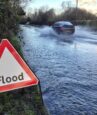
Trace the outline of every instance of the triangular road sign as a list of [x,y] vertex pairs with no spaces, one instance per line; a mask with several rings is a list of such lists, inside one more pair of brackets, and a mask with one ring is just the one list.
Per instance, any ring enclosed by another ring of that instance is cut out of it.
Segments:
[[39,81],[37,78],[27,65],[17,52],[15,49],[7,39],[3,39],[0,45],[0,92],[4,92],[12,90],[21,88],[30,86],[37,85]]

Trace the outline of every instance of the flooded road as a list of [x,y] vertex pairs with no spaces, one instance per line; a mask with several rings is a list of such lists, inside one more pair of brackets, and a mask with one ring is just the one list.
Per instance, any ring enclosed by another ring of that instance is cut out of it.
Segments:
[[24,38],[23,39],[23,50],[24,56],[26,60],[32,69],[38,77],[40,79],[44,101],[50,113],[50,115],[97,115],[97,37],[96,32],[94,32],[87,28],[81,27],[76,27],[76,31],[74,35],[65,38],[70,40],[68,41],[64,39],[63,36],[57,36],[55,32],[49,27],[41,27],[21,26],[22,30],[23,30],[22,34]]

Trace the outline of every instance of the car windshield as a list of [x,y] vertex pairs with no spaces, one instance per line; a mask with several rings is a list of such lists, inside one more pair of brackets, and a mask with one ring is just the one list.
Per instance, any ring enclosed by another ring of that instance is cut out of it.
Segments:
[[55,23],[55,26],[60,26],[69,25],[73,25],[69,22],[65,21],[62,21]]

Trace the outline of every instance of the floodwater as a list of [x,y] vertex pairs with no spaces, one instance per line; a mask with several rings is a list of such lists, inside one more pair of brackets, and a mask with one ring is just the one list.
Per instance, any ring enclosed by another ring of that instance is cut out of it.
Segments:
[[24,56],[26,60],[32,69],[38,77],[40,79],[42,90],[44,102],[51,115],[97,115],[97,32],[95,32],[88,28],[84,27],[80,27],[80,26],[76,27],[76,31],[74,35],[70,36],[65,36],[65,37],[61,35],[59,36],[53,31],[51,27],[43,26],[43,27],[21,26],[22,30],[23,39],[22,40],[22,45]]

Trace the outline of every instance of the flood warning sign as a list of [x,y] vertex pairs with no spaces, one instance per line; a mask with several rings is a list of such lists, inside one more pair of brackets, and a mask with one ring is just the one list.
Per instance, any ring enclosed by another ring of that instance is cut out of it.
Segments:
[[11,44],[7,39],[6,39],[2,40],[2,41],[0,45],[0,92],[4,92],[9,91],[15,89],[17,89],[30,86],[35,85],[39,84],[38,83],[38,80],[36,76],[34,74],[29,68],[24,61],[17,52]]

